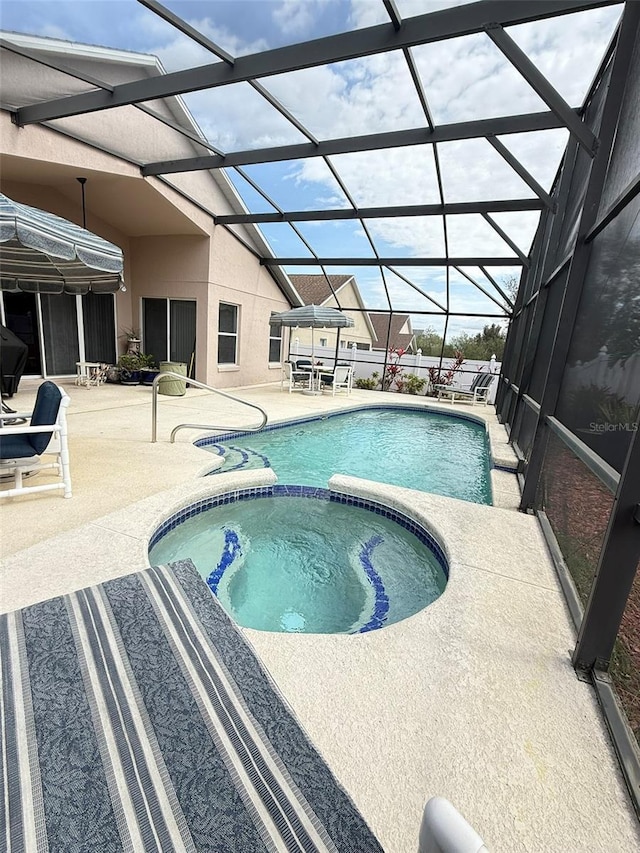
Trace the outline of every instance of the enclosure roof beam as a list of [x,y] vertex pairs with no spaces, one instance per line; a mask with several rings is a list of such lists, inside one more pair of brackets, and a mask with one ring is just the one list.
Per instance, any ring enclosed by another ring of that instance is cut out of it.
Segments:
[[116,85],[112,94],[98,90],[21,107],[16,114],[17,124],[24,125],[126,105],[141,101],[157,99],[307,68],[329,64],[481,32],[490,24],[511,26],[618,3],[622,0],[539,0],[535,3],[525,3],[520,0],[485,0],[405,19],[398,31],[389,23],[333,35],[236,58],[231,66],[229,60]]
[[297,257],[288,258],[274,257],[276,258],[266,257],[261,259],[261,264],[267,266],[370,266],[379,267],[408,266],[412,267],[427,266],[498,266],[509,267],[522,265],[522,261],[516,257],[463,257],[435,258],[413,257],[392,257],[370,258],[355,257],[317,258],[309,257],[305,258]]
[[393,26],[396,32],[399,30],[402,24],[402,18],[394,0],[383,0],[384,5]]
[[235,61],[233,57],[195,28],[155,0],[137,0],[137,2],[149,9],[161,18],[211,52],[232,67]]
[[466,279],[500,308],[506,311],[504,313],[510,314],[511,312],[505,308],[505,306],[498,301],[488,290],[483,287],[473,278],[462,270],[455,266],[456,271]]
[[493,218],[490,216],[488,211],[482,211],[481,214],[488,223],[496,232],[510,247],[518,256],[521,260],[524,266],[529,267],[529,260],[527,257],[518,246]]
[[251,149],[229,153],[224,156],[206,156],[150,163],[143,167],[144,176],[259,164],[379,150],[400,147],[453,141],[498,135],[564,128],[564,124],[551,112],[536,113],[469,121],[438,126],[432,130],[426,127],[326,140],[316,143],[301,143],[262,149]]
[[594,155],[598,142],[593,132],[571,108],[513,39],[508,35],[499,24],[487,26],[487,34],[495,44],[554,113],[564,124],[569,131],[592,157]]
[[[278,223],[287,222],[323,221],[401,217],[434,216],[477,213],[484,216],[490,213],[532,211],[542,210],[542,202],[537,199],[516,199],[512,200],[464,202],[437,204],[375,207],[352,209],[348,208],[315,210],[218,215],[214,220],[219,224]],[[517,250],[515,244],[511,246],[524,262],[526,257]]]
[[536,194],[542,201],[546,207],[554,213],[558,205],[551,197],[512,153],[506,147],[502,142],[493,136],[488,136],[487,140],[503,158]]

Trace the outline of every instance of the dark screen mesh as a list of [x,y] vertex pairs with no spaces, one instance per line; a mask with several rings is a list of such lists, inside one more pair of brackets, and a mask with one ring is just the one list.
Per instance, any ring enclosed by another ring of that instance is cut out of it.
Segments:
[[[577,152],[571,183],[557,248],[554,259],[547,268],[550,273],[569,253],[574,247],[592,163],[592,157],[581,145]],[[597,137],[599,132],[608,84],[611,66],[609,66],[598,86],[586,111],[585,121]]]
[[170,300],[170,360],[187,364],[189,368],[189,376],[193,376],[195,358],[196,336],[196,302],[187,300]]
[[581,299],[558,403],[557,417],[617,471],[621,471],[632,435],[640,419],[640,195],[595,239]]
[[144,350],[148,355],[152,355],[156,364],[167,360],[167,299],[144,298],[143,303],[143,312]]
[[562,304],[569,270],[565,270],[565,272],[559,276],[546,288],[541,292],[539,299],[543,300],[538,317],[542,316],[540,330],[537,337],[528,393],[536,402],[541,402],[552,352],[558,319]]
[[609,671],[612,680],[627,716],[634,735],[640,746],[640,566],[639,564],[623,616]]
[[76,364],[79,360],[79,348],[76,297],[71,295],[62,294],[54,295],[41,295],[41,303],[47,374],[54,375],[76,374]]
[[613,503],[613,495],[556,434],[549,433],[543,466],[536,497],[536,507],[546,513],[583,604],[587,602]]
[[600,215],[604,212],[637,175],[640,170],[640,40],[637,40],[630,70],[628,75],[622,110],[614,147],[609,167],[606,186],[602,196]]
[[522,414],[518,437],[518,445],[526,461],[530,458],[533,441],[538,420],[537,414],[528,406],[524,403],[521,403]]
[[85,354],[87,361],[115,364],[116,359],[114,310],[114,295],[89,293],[82,297],[84,328]]

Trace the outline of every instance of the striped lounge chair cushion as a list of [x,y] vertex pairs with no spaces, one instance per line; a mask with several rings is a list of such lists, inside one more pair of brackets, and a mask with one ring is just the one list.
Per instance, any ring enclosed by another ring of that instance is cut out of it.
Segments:
[[347,851],[373,853],[382,849],[346,794],[301,729],[253,653],[189,561],[153,568],[0,616],[2,769],[5,792],[0,804],[1,847],[12,853],[96,851],[100,853],[187,851],[247,851]]

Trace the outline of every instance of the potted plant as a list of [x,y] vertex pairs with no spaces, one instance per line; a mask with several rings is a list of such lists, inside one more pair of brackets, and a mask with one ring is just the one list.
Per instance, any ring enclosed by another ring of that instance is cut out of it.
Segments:
[[140,355],[135,353],[126,353],[118,358],[118,369],[121,384],[128,385],[136,385],[140,384],[142,367]]
[[140,330],[134,327],[130,327],[124,329],[120,337],[125,339],[127,343],[127,347],[126,354],[139,354],[141,341],[140,334]]
[[156,365],[154,357],[152,354],[145,354],[139,353],[139,358],[141,366],[141,384],[150,386],[157,375],[160,372]]

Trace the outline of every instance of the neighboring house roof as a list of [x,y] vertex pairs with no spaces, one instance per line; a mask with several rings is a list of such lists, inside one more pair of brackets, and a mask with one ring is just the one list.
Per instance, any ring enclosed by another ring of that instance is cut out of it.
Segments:
[[[305,305],[324,305],[336,294],[338,303],[340,302],[339,293],[348,283],[352,282],[358,306],[362,310],[358,313],[363,316],[371,337],[373,347],[376,340],[376,333],[364,304],[354,276],[350,275],[298,274],[289,276],[290,281]],[[349,308],[354,306],[347,306],[342,309],[349,315]]]
[[[396,349],[403,348],[405,351],[413,348],[414,342],[414,334],[411,328],[411,323],[410,316],[405,314],[394,314],[392,317],[390,334],[389,335],[389,346]],[[389,314],[376,314],[370,313],[369,317],[376,333],[377,342],[373,348],[378,350],[385,349],[385,343],[387,339],[387,332],[389,325]],[[406,327],[409,331],[408,333],[401,330]]]
[[306,306],[307,305],[321,305],[327,301],[345,285],[349,281],[354,277],[350,275],[332,275],[326,276],[322,274],[310,274],[308,275],[302,274],[288,276]]

